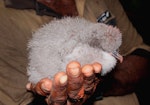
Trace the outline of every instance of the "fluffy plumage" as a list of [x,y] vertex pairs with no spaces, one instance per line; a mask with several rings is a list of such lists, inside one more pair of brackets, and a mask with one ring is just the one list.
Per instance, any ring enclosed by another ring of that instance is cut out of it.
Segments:
[[100,74],[104,75],[112,70],[112,69],[116,64],[117,61],[115,57],[114,57],[109,53],[112,53],[116,51],[120,46],[122,42],[122,36],[118,28],[106,25],[102,23],[94,23],[84,19],[80,17],[66,17],[64,18],[59,20],[55,19],[49,23],[44,25],[39,29],[35,32],[34,31],[33,36],[29,41],[28,45],[29,55],[29,61],[27,71],[29,77],[29,81],[35,83],[36,83],[42,78],[47,77],[52,78],[54,74],[58,72],[59,71],[64,71],[66,68],[67,63],[68,63],[72,60],[76,60],[80,62],[81,64],[82,65],[91,63],[96,62],[100,62],[102,65],[102,73]]

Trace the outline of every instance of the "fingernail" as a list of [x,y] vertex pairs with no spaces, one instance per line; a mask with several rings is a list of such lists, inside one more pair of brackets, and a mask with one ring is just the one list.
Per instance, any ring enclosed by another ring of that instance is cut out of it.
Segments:
[[27,90],[31,90],[31,83],[27,83],[26,88]]
[[78,77],[79,76],[81,72],[80,73],[80,68],[73,68],[69,70],[69,75],[73,77]]
[[92,64],[94,69],[95,74],[96,73],[100,73],[102,69],[102,65],[100,63],[96,62]]
[[52,87],[52,82],[50,81],[43,81],[45,82],[41,84],[41,89],[45,92],[50,92],[50,91]]
[[89,64],[85,65],[84,65],[82,69],[82,73],[86,76],[88,77],[92,75],[93,75],[93,66]]
[[67,75],[65,75],[59,78],[61,79],[59,80],[61,85],[65,85],[67,83],[67,79],[68,79]]
[[70,76],[74,77],[78,77],[81,73],[80,69],[81,67],[80,63],[76,61],[74,61],[70,62],[67,66],[67,72]]

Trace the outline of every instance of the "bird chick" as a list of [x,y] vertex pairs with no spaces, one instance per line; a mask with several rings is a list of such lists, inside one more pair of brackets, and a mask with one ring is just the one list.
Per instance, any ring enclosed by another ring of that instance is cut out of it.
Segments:
[[101,75],[104,75],[111,71],[114,67],[116,65],[117,59],[122,59],[118,52],[117,51],[120,46],[122,42],[122,37],[121,33],[118,28],[114,27],[101,23],[94,23],[83,18],[79,17],[65,17],[61,19],[55,19],[49,23],[44,25],[36,31],[33,33],[32,37],[29,41],[28,46],[29,55],[28,56],[29,61],[27,69],[27,72],[29,77],[29,81],[33,83],[37,83],[40,79],[47,77],[52,78],[57,72],[61,71],[65,71],[66,67],[67,64],[71,61],[75,60],[81,63],[81,65],[90,64],[96,62],[98,62],[102,64],[102,70]]

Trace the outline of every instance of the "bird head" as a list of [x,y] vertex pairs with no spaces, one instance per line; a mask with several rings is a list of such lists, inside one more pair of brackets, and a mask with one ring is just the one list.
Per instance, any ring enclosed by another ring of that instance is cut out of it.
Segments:
[[102,23],[97,23],[93,25],[92,28],[89,28],[92,30],[91,35],[92,33],[92,38],[89,39],[89,45],[92,47],[98,48],[103,50],[104,51],[108,53],[114,57],[121,62],[123,61],[123,57],[119,54],[119,47],[121,46],[122,42],[122,34],[119,29],[119,28],[109,25]]

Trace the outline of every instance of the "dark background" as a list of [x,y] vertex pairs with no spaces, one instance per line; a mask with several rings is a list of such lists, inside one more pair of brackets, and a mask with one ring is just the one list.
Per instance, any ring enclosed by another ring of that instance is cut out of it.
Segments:
[[129,18],[133,24],[136,28],[137,30],[143,38],[143,39],[145,43],[150,45],[150,37],[149,39],[150,33],[150,27],[149,29],[150,21],[149,23],[150,15],[149,17],[150,13],[150,4],[149,2],[148,4],[149,0],[120,0],[120,1],[122,4]]

